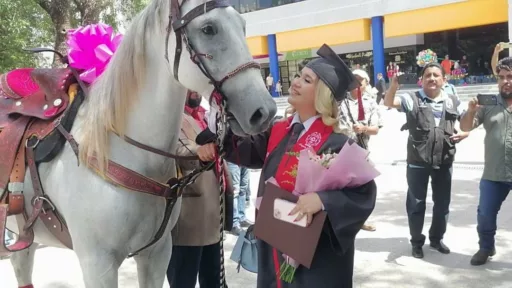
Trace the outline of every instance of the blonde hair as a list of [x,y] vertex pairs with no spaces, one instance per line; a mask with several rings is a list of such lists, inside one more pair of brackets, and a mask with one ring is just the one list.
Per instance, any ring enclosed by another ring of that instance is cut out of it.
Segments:
[[[338,104],[333,95],[329,87],[320,79],[317,83],[315,94],[315,109],[321,117],[322,121],[325,125],[333,127],[334,133],[342,133],[342,129],[340,127],[339,112],[339,108]],[[285,119],[292,115],[297,111],[293,106],[289,106],[285,112]]]

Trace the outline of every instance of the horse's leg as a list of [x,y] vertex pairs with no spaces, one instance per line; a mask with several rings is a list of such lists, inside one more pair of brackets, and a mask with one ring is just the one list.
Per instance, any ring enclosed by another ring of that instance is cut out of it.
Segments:
[[32,283],[32,275],[34,260],[34,256],[39,244],[33,243],[30,247],[24,250],[13,253],[10,258],[11,263],[14,269],[18,284],[19,287],[28,288],[33,288]]
[[73,241],[74,249],[78,257],[82,271],[84,283],[86,288],[118,288],[118,270],[125,257],[123,257],[111,250],[103,248],[99,246],[92,245],[92,243],[102,243],[99,241],[91,241],[94,239],[89,239],[90,245],[84,245],[78,241]]
[[146,249],[136,256],[134,256],[137,266],[139,285],[140,288],[159,288],[163,287],[167,269],[171,257],[172,249],[172,237],[170,231],[157,243],[153,246]]

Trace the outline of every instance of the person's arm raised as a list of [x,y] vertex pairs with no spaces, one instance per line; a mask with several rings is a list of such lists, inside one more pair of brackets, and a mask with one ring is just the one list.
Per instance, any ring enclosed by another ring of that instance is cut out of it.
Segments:
[[385,94],[384,101],[384,105],[390,108],[395,108],[400,109],[401,107],[401,99],[399,98],[395,98],[396,93],[399,87],[398,79],[397,76],[395,76],[391,78],[389,87]]
[[497,75],[497,70],[496,70],[499,59],[499,53],[504,50],[502,43],[498,43],[495,47],[494,52],[491,59],[491,67],[494,75]]

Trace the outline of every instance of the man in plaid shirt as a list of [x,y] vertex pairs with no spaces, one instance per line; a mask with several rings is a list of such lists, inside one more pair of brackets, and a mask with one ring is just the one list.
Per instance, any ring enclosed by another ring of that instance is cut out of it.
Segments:
[[[379,107],[372,94],[372,89],[369,83],[369,76],[364,70],[357,69],[352,72],[361,84],[360,87],[351,91],[343,101],[339,104],[341,126],[345,134],[356,141],[363,148],[368,149],[368,145],[370,136],[378,134],[379,130],[383,125]],[[372,225],[364,224],[362,229],[368,231],[374,231],[377,229]]]

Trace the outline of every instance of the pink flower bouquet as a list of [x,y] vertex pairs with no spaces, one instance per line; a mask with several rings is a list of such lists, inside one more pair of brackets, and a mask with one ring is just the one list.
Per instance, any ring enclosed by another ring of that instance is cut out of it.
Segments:
[[[368,159],[368,151],[354,143],[349,145],[348,141],[338,153],[326,153],[318,156],[312,149],[305,149],[298,154],[299,161],[295,186],[294,195],[299,196],[320,191],[337,190],[344,188],[355,187],[363,185],[376,178],[380,173]],[[280,268],[282,280],[289,283],[293,282],[294,274],[299,265],[296,261],[287,255],[284,255],[285,261]],[[266,181],[279,186],[275,179],[272,178]],[[262,199],[258,199],[256,205],[257,209]]]

